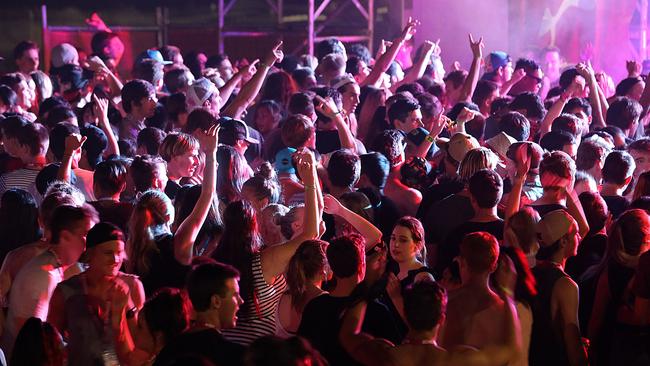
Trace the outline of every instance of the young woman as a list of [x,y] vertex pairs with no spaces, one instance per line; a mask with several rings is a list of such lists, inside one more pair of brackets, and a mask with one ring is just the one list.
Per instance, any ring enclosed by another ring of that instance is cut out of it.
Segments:
[[[62,337],[55,327],[48,323],[41,321],[39,318],[33,317],[27,320],[17,336],[10,362],[11,366],[61,366],[65,365],[65,352]],[[2,358],[4,362],[4,354]]]
[[276,178],[275,171],[269,163],[265,161],[258,169],[254,176],[246,181],[242,187],[242,198],[250,202],[258,215],[267,205],[272,204],[279,203],[280,199],[280,186]]
[[219,166],[218,177],[216,183],[216,188],[220,204],[224,207],[231,202],[241,199],[242,189],[243,183],[252,176],[252,172],[244,157],[236,151],[233,147],[225,145],[219,145],[217,153],[217,161]]
[[283,294],[278,303],[276,317],[276,335],[282,338],[288,338],[296,334],[302,317],[302,312],[306,304],[312,299],[324,293],[322,286],[323,281],[327,280],[327,274],[328,270],[326,254],[325,253],[328,243],[320,240],[309,240],[302,243],[291,259],[288,266],[286,277],[288,287],[288,291]]
[[143,305],[145,297],[142,284],[135,276],[119,272],[125,256],[124,234],[115,225],[104,222],[95,225],[88,233],[86,243],[86,250],[81,260],[88,265],[86,271],[61,283],[56,287],[49,305],[48,321],[62,332],[68,343],[68,356],[70,365],[88,365],[95,364],[100,360],[106,361],[106,357],[118,357],[118,350],[122,347],[116,340],[123,330],[113,324],[112,320],[115,316],[120,317],[115,306],[119,302],[117,288],[124,287],[128,289],[127,318],[133,318],[128,315],[137,312]]
[[246,201],[235,201],[227,206],[224,215],[225,230],[219,245],[213,255],[215,260],[232,265],[241,272],[240,292],[245,304],[239,308],[237,327],[222,331],[226,338],[241,345],[247,345],[257,338],[275,333],[275,319],[276,307],[282,293],[287,289],[284,273],[291,258],[302,242],[316,238],[318,231],[318,192],[320,188],[316,173],[316,164],[313,155],[307,151],[299,154],[298,170],[305,184],[306,196],[304,220],[301,232],[292,239],[283,244],[262,249],[255,211]]
[[139,275],[147,292],[151,294],[157,289],[168,286],[180,288],[184,287],[184,278],[194,254],[194,243],[207,216],[214,197],[215,189],[216,153],[218,141],[218,127],[211,127],[208,131],[200,133],[200,144],[206,156],[206,164],[201,192],[196,204],[189,215],[179,224],[173,234],[170,227],[174,221],[174,209],[170,200],[164,193],[153,189],[144,193],[137,199],[129,224],[129,239],[127,245],[128,262],[127,267],[128,272]]

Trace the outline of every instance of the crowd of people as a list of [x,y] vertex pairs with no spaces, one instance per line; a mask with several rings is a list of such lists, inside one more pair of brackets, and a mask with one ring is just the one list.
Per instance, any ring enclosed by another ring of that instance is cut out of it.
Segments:
[[411,57],[404,52],[421,24],[410,19],[400,35],[380,46],[374,57],[365,46],[327,38],[315,45],[315,55],[284,55],[280,41],[259,59],[249,61],[179,49],[171,44],[142,51],[127,75],[119,74],[125,44],[105,26],[93,36],[88,54],[84,45],[59,44],[51,50],[51,65],[39,65],[40,46],[27,40],[16,45],[13,56],[17,71],[0,76],[0,253],[1,339],[4,365],[516,365],[650,365],[650,146],[650,89],[637,61],[626,63],[629,76],[615,86],[608,74],[594,71],[589,60],[568,65],[555,47],[515,61],[499,49],[487,53],[482,39],[469,38],[467,49],[473,59],[466,71],[457,62],[446,72],[438,42],[424,41]]

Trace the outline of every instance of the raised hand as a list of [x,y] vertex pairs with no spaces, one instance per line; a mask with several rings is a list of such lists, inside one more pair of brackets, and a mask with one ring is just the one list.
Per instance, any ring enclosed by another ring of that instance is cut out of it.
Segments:
[[129,301],[129,288],[127,284],[123,281],[115,277],[111,286],[108,290],[108,299],[110,300],[112,313],[115,315],[122,312],[126,307]]
[[628,77],[636,77],[640,76],[642,69],[642,64],[638,62],[635,60],[629,60],[627,61],[626,62],[626,68],[628,72]]
[[521,179],[525,179],[530,169],[531,163],[531,157],[529,156],[529,152],[530,146],[526,144],[522,144],[518,149],[516,153],[516,158],[515,162],[516,166],[516,177]]
[[498,285],[496,290],[501,296],[508,297],[512,297],[513,295],[516,283],[517,275],[516,269],[513,262],[507,254],[503,254],[499,257],[497,270],[495,272],[495,278]]
[[333,215],[339,215],[340,212],[342,207],[341,203],[333,196],[329,194],[327,194],[323,197],[324,207],[324,212]]
[[98,119],[100,123],[108,122],[108,112],[109,100],[104,98],[100,98],[95,94],[92,95],[93,107],[93,113]]
[[83,145],[87,138],[86,137],[76,133],[73,133],[65,138],[64,147],[64,155],[72,156],[74,153],[79,152],[80,154]]
[[465,123],[473,119],[479,112],[464,107],[462,111],[459,114],[456,120],[459,123]]
[[85,23],[89,26],[97,30],[98,31],[105,31],[109,32],[111,31],[106,25],[102,18],[101,18],[97,12],[93,12],[90,16],[89,18],[85,19]]
[[281,62],[284,56],[284,52],[280,49],[283,44],[283,41],[279,41],[269,52],[266,56],[264,60],[264,63],[270,67],[274,65],[277,62]]
[[482,57],[483,47],[484,49],[483,37],[480,37],[478,41],[474,41],[472,34],[471,33],[467,36],[469,36],[470,47],[474,58],[481,59]]
[[513,81],[517,82],[523,79],[526,75],[526,73],[524,69],[522,68],[523,69],[518,69],[513,72],[511,78]]
[[439,38],[434,44],[434,46],[432,54],[435,57],[440,57],[441,53],[440,40]]
[[309,150],[305,149],[295,153],[297,156],[297,168],[301,179],[306,186],[314,186],[316,179],[316,164],[315,159],[312,153]]
[[220,126],[216,125],[212,125],[207,131],[199,131],[198,138],[201,148],[207,155],[216,153],[218,143]]
[[244,79],[249,79],[257,72],[257,68],[256,67],[259,62],[259,59],[255,59],[255,60],[247,65],[242,67],[242,75]]
[[435,137],[439,136],[441,132],[445,129],[445,127],[451,126],[453,121],[442,113],[438,118],[434,119],[432,124],[430,127],[430,131],[429,135],[435,138]]
[[317,111],[323,114],[327,117],[331,119],[335,118],[340,112],[334,100],[330,97],[323,98],[315,94],[314,99],[315,101],[314,106]]
[[416,32],[417,32],[416,27],[420,25],[420,22],[409,17],[409,19],[401,35],[401,38],[405,41],[407,41],[411,39]]

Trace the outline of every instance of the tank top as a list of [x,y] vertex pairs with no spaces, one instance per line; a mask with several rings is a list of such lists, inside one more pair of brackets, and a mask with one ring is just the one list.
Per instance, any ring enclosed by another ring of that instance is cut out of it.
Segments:
[[538,263],[532,270],[536,280],[538,294],[532,305],[533,319],[529,352],[529,366],[545,366],[552,365],[556,366],[569,365],[569,361],[562,334],[561,327],[561,319],[552,316],[551,305],[552,294],[554,287],[558,280],[564,277],[569,277],[566,273],[550,262],[544,261]]

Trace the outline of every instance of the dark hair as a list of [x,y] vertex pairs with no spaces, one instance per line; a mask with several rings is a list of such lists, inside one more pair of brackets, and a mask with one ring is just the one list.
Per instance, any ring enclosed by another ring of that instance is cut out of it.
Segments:
[[404,306],[404,313],[410,329],[418,331],[429,331],[441,323],[446,312],[447,300],[447,295],[445,289],[437,283],[429,280],[424,280],[416,282],[405,289],[403,294]]
[[499,86],[494,82],[486,80],[479,80],[472,96],[472,102],[480,106],[495,92],[499,90]]
[[43,126],[37,123],[28,123],[21,128],[18,136],[16,136],[17,142],[21,145],[28,146],[30,150],[30,154],[33,156],[45,155],[48,146],[49,140],[47,129]]
[[355,56],[349,56],[348,59],[346,63],[346,67],[345,72],[354,76],[359,75],[361,71],[361,61],[362,61],[359,57]]
[[568,68],[561,73],[559,80],[559,86],[564,90],[566,90],[573,82],[576,77],[580,75],[575,67],[570,67],[572,68]]
[[90,167],[94,170],[97,164],[102,161],[104,152],[108,145],[108,138],[104,132],[96,126],[88,124],[80,131],[82,135],[88,138],[82,147],[86,154],[86,158]]
[[465,235],[460,244],[460,256],[467,263],[470,272],[477,274],[494,271],[499,255],[499,247],[497,239],[491,234],[486,232],[475,232]]
[[546,150],[551,152],[554,151],[562,151],[565,145],[574,144],[576,143],[576,138],[568,132],[562,131],[551,131],[543,135],[540,141],[540,146]]
[[43,124],[49,128],[54,128],[58,123],[65,122],[69,122],[70,119],[77,119],[77,116],[73,110],[69,105],[57,105],[51,109],[47,115],[47,117],[43,120]]
[[361,170],[361,175],[365,175],[372,184],[381,190],[385,186],[390,169],[390,163],[384,155],[378,152],[369,152],[371,153],[364,154],[360,156]]
[[281,188],[276,176],[275,171],[269,162],[263,162],[260,166],[254,176],[246,181],[242,186],[242,190],[247,189],[252,192],[256,199],[261,200],[267,198],[269,204],[279,203],[280,199]]
[[592,109],[591,105],[587,99],[575,97],[568,100],[563,109],[561,113],[571,113],[572,110],[579,108],[583,110],[587,116],[592,116]]
[[424,158],[417,156],[412,156],[408,158],[400,168],[400,181],[405,185],[411,188],[413,188],[419,191],[423,191],[431,185],[432,181],[431,172],[432,168],[430,163]]
[[41,120],[54,108],[60,106],[66,106],[69,108],[71,108],[70,104],[62,97],[57,95],[51,97],[44,100],[39,106],[39,119]]
[[6,85],[0,85],[0,100],[3,104],[9,108],[14,107],[17,105],[17,95],[15,91],[8,86]]
[[530,92],[525,92],[515,96],[510,104],[509,108],[514,111],[525,110],[525,114],[526,118],[531,119],[542,120],[547,112],[541,99],[537,94]]
[[84,220],[89,220],[98,222],[98,215],[95,209],[91,206],[87,204],[83,204],[82,206],[73,206],[65,205],[57,207],[52,214],[51,223],[50,221],[51,238],[50,242],[53,244],[59,244],[60,236],[63,231],[70,231],[75,229],[75,226]]
[[285,109],[287,108],[291,97],[298,89],[290,74],[285,71],[281,70],[269,75],[266,79],[261,95],[261,100],[273,100],[277,102]]
[[[202,77],[203,67],[198,59],[200,54],[204,52],[192,50],[184,54],[184,64],[190,71],[194,76],[196,80]],[[206,62],[205,67],[208,67]]]
[[114,195],[121,192],[125,188],[127,181],[127,166],[123,161],[117,160],[107,160],[99,163],[95,168],[93,176],[93,183],[95,187],[100,188],[102,192],[108,195]]
[[91,48],[93,53],[98,55],[101,57],[107,57],[104,53],[104,47],[106,47],[111,39],[120,37],[115,33],[105,31],[101,31],[94,34],[91,40]]
[[634,160],[630,154],[624,151],[615,150],[609,153],[606,158],[602,170],[602,179],[603,183],[611,183],[619,185],[625,184],[625,180],[633,175],[635,165]]
[[309,77],[315,77],[314,71],[310,68],[304,67],[298,67],[291,73],[292,77],[296,83],[300,88],[305,88],[306,86],[306,82]]
[[512,137],[518,141],[527,141],[529,137],[530,133],[530,123],[526,117],[522,114],[518,112],[509,112],[504,115],[500,118],[498,125],[499,132],[503,132]]
[[394,128],[394,121],[397,120],[402,121],[402,122],[406,120],[411,112],[419,109],[420,107],[417,101],[418,100],[410,99],[399,99],[389,107],[387,113],[389,121]]
[[332,152],[327,168],[329,179],[332,185],[336,187],[346,188],[352,188],[359,179],[361,168],[360,160],[357,155],[345,149],[343,149]]
[[240,275],[239,271],[234,267],[227,264],[215,262],[201,264],[194,267],[187,277],[186,286],[187,292],[190,299],[195,310],[201,312],[208,310],[210,306],[212,296],[216,295],[220,297],[225,297],[226,293],[226,281],[230,279],[238,279]]
[[229,59],[228,55],[224,54],[215,54],[217,55],[212,55],[207,59],[206,63],[206,67],[213,68],[219,68],[223,62]]
[[422,263],[426,266],[426,256],[425,233],[424,228],[420,220],[414,217],[410,216],[403,216],[396,221],[394,227],[400,226],[408,229],[411,235],[411,239],[416,243],[417,252],[419,252],[419,258]]
[[22,57],[25,52],[29,50],[36,49],[38,52],[39,48],[38,46],[35,42],[23,40],[16,45],[13,51],[13,60],[17,60]]
[[17,139],[21,134],[21,130],[29,123],[23,116],[17,115],[12,115],[0,121],[0,129],[3,139],[12,138]]
[[[195,254],[206,257],[212,252],[207,252],[208,249],[213,250],[211,245],[216,243],[216,239],[218,239],[223,232],[223,223],[215,199],[210,206],[206,218],[200,228],[195,240]],[[199,199],[203,187],[199,184],[193,185],[185,185],[180,188],[176,194],[174,201],[174,208],[175,213],[174,222],[172,227],[176,230],[191,213]]]
[[316,44],[315,51],[315,55],[320,62],[327,54],[337,53],[342,55],[346,53],[345,49],[341,41],[336,38],[330,38],[323,40]]
[[580,126],[580,122],[578,118],[572,114],[568,114],[564,113],[554,119],[552,122],[551,131],[563,131],[568,133],[572,135],[577,138],[581,135]]
[[287,147],[298,148],[304,147],[308,140],[313,136],[315,129],[309,118],[301,114],[294,114],[287,118],[282,125],[281,130],[281,137],[282,141]]
[[615,94],[617,96],[627,96],[627,95],[637,83],[643,82],[643,78],[636,76],[638,77],[629,77],[622,80],[620,82],[616,87]]
[[583,139],[577,150],[576,163],[576,167],[578,170],[587,171],[595,166],[608,152],[607,146],[602,143],[598,140],[594,139]]
[[8,252],[21,246],[27,244],[34,242],[40,238],[42,234],[38,222],[38,206],[32,195],[27,191],[20,189],[9,189],[2,194],[0,208],[0,236],[3,241],[2,247],[0,249],[0,260],[4,258]]
[[473,174],[469,180],[468,185],[469,190],[472,196],[477,203],[478,207],[483,208],[491,208],[496,206],[501,199],[503,192],[503,182],[500,176],[495,171],[486,169],[482,169]]
[[160,146],[166,135],[165,132],[158,128],[154,127],[146,127],[139,132],[137,136],[137,147],[144,146],[146,154],[155,155],[157,154]]
[[628,151],[635,150],[643,152],[650,153],[650,137],[644,137],[639,139],[638,139],[629,144],[627,148]]
[[369,49],[363,44],[359,43],[356,43],[348,45],[347,50],[349,57],[356,57],[363,61],[367,64],[371,64],[372,56]]
[[254,288],[253,279],[252,264],[253,256],[260,251],[262,244],[258,229],[257,218],[255,211],[251,205],[245,201],[234,201],[227,205],[223,213],[224,225],[225,229],[218,245],[212,256],[215,260],[233,265],[241,273],[240,287],[242,296],[246,301],[244,307],[252,306],[252,301]]
[[398,159],[401,155],[404,149],[404,136],[400,131],[393,129],[388,130],[384,130],[375,137],[371,145],[370,150],[378,152],[384,155],[389,160],[391,167],[396,165]]
[[165,287],[156,291],[145,303],[140,313],[144,316],[149,332],[153,335],[157,333],[162,333],[164,342],[166,344],[189,328],[191,307],[184,291],[176,288]]
[[396,89],[396,93],[408,92],[412,95],[415,96],[419,94],[421,94],[425,92],[424,88],[418,83],[414,82],[410,83],[406,83],[401,85]]
[[139,155],[134,158],[129,169],[129,173],[134,184],[136,192],[144,192],[152,188],[152,184],[157,175],[157,167],[161,165],[166,172],[166,163],[160,156],[146,155]]
[[67,122],[60,122],[55,125],[51,130],[49,134],[50,148],[51,152],[58,161],[62,160],[65,152],[65,139],[69,136],[73,134],[79,134],[80,132],[79,128],[75,125]]
[[163,45],[165,46],[159,48],[159,51],[165,61],[173,61],[173,60],[176,56],[181,54],[181,51],[179,47],[172,45]]
[[465,108],[469,109],[473,111],[480,112],[479,107],[475,104],[471,102],[458,102],[447,112],[446,116],[455,121],[463,110]]
[[41,321],[38,317],[30,317],[24,324],[16,337],[13,350],[10,361],[12,366],[59,366],[63,365],[66,358],[62,338],[56,328],[49,323]]
[[437,116],[443,112],[443,108],[441,103],[438,98],[429,93],[426,92],[418,94],[415,96],[419,103],[422,114],[425,119],[430,118]]
[[327,260],[325,251],[329,243],[321,240],[307,240],[302,243],[291,258],[287,267],[286,277],[293,308],[301,314],[307,299],[306,295],[307,283],[327,269]]
[[241,198],[241,191],[243,184],[248,179],[247,172],[248,170],[245,158],[232,146],[224,145],[220,145],[217,150],[217,158],[218,166],[216,188],[220,200],[227,204]]
[[358,274],[360,269],[364,262],[365,252],[365,242],[364,238],[357,234],[350,234],[345,236],[339,237],[331,240],[326,252],[327,260],[332,271],[336,277],[345,278]]
[[151,95],[155,95],[155,89],[153,85],[149,82],[145,80],[135,79],[125,83],[121,91],[122,103],[123,110],[127,113],[131,113],[133,104],[140,105],[142,99],[149,97]]
[[650,196],[650,171],[646,171],[641,173],[636,181],[632,197],[632,201],[638,199],[644,196]]
[[585,217],[589,226],[589,235],[592,235],[598,232],[604,228],[609,215],[608,208],[606,203],[599,193],[586,191],[580,194],[579,197],[580,203],[584,211]]
[[163,80],[164,75],[163,70],[163,65],[159,62],[155,60],[151,59],[144,59],[139,62],[135,64],[132,72],[135,79],[145,80],[152,84],[153,86],[157,86],[159,82]]
[[187,122],[183,130],[184,133],[191,134],[198,130],[207,130],[214,125],[218,124],[218,120],[216,118],[212,113],[207,110],[203,108],[197,108],[190,112],[187,118]]
[[190,85],[191,81],[187,74],[189,72],[187,69],[179,67],[175,67],[170,70],[164,73],[163,82],[169,92],[173,94],[178,93],[182,90]]
[[[342,94],[337,90],[333,88],[329,87],[317,87],[311,90],[319,96],[324,99],[328,97],[332,99],[339,110],[342,108]],[[324,123],[328,123],[332,120],[323,114],[317,111],[316,112],[318,120]]]
[[304,92],[299,92],[292,95],[288,105],[287,110],[290,115],[301,114],[307,116],[312,116],[315,112],[313,98],[310,93]]
[[610,104],[606,116],[606,121],[607,125],[612,125],[618,127],[623,131],[631,128],[635,122],[637,122],[642,113],[642,106],[636,101],[627,97],[616,97]]
[[[467,71],[463,70],[453,70],[448,73],[443,79],[445,83],[448,81],[452,84],[454,88],[459,88],[462,86],[466,79],[468,75]],[[434,94],[436,93],[431,93]]]

